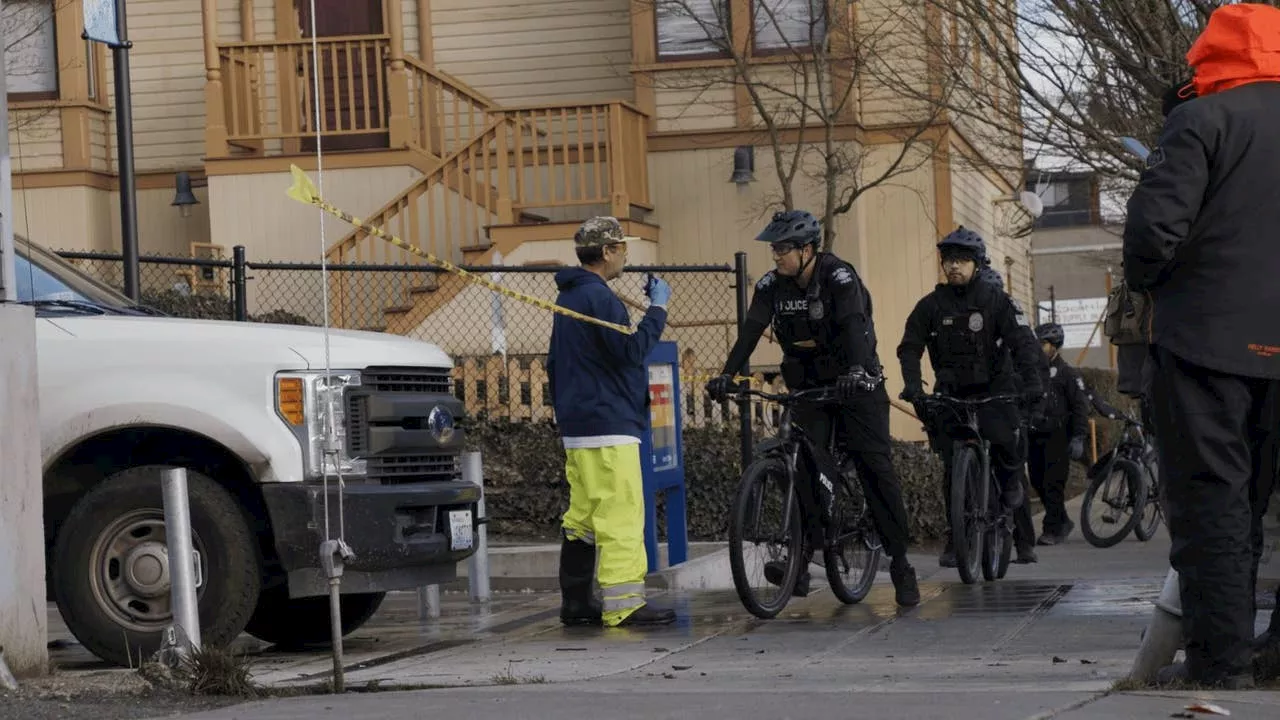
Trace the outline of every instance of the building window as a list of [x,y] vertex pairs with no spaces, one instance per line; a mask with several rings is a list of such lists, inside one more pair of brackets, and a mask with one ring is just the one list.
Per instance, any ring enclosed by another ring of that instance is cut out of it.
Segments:
[[4,54],[7,87],[10,98],[16,100],[52,100],[58,98],[58,73],[54,15],[54,0],[7,0],[3,5],[0,23],[5,45]]
[[759,52],[801,50],[824,45],[827,31],[826,0],[753,0],[753,11],[754,49]]
[[656,0],[657,54],[660,59],[688,59],[726,56],[730,34],[729,11],[729,0]]

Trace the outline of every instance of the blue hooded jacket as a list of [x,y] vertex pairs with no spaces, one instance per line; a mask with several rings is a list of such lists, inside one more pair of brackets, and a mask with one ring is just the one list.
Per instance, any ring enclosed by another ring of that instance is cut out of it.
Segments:
[[[562,437],[586,437],[610,435],[625,435],[640,438],[648,424],[648,382],[644,359],[660,338],[667,316],[665,308],[650,306],[633,335],[625,335],[614,330],[560,315],[554,317],[547,367],[556,421]],[[557,305],[610,322],[631,326],[626,308],[601,277],[583,267],[560,270],[555,277],[559,292]]]

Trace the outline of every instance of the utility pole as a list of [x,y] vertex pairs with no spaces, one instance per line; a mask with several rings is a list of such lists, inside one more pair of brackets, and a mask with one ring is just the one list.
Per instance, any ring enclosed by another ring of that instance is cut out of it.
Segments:
[[128,41],[125,0],[84,0],[85,30],[81,37],[106,44],[112,50],[115,93],[115,106],[119,171],[119,183],[124,294],[136,302],[140,302],[139,273],[139,258],[137,232],[137,209],[131,98],[131,80],[128,51],[133,45]]

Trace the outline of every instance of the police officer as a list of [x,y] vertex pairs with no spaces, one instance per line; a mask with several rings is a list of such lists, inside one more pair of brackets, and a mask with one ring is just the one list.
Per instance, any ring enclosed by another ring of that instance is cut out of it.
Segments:
[[1052,322],[1042,324],[1035,330],[1046,360],[1041,365],[1041,379],[1046,389],[1044,410],[1032,420],[1028,461],[1030,481],[1045,507],[1045,513],[1039,545],[1055,545],[1064,542],[1075,527],[1065,508],[1065,491],[1070,469],[1069,460],[1080,460],[1084,453],[1084,442],[1088,427],[1089,402],[1083,380],[1078,372],[1061,357],[1060,350],[1064,342],[1064,331],[1061,325]]
[[[757,282],[747,317],[720,375],[706,386],[713,399],[724,399],[734,376],[743,368],[769,324],[783,350],[782,374],[790,390],[835,384],[844,398],[840,408],[797,408],[796,421],[813,438],[827,438],[832,423],[836,423],[837,437],[853,461],[868,495],[867,499],[886,553],[891,557],[890,572],[898,605],[916,605],[920,598],[915,571],[907,559],[908,530],[906,513],[892,463],[888,396],[883,383],[869,293],[851,265],[832,254],[817,250],[822,234],[818,220],[806,211],[778,212],[756,239],[770,244],[776,267]],[[794,593],[806,596],[810,586],[809,559],[815,550],[806,543],[803,569]],[[765,565],[766,580],[779,584],[784,564],[775,562]],[[862,386],[867,375],[878,378],[872,389]],[[809,491],[810,483],[802,483],[802,491]]]
[[[643,360],[659,339],[667,318],[666,308],[671,292],[667,283],[657,278],[645,288],[651,303],[632,335],[560,315],[554,316],[547,365],[556,420],[565,450],[570,503],[562,519],[563,540],[560,563],[561,621],[567,625],[637,626],[666,624],[675,620],[672,610],[655,608],[646,603],[644,589],[647,561],[643,538],[644,502],[639,446],[648,421],[648,382]],[[575,235],[575,250],[582,267],[561,269],[554,277],[559,290],[557,305],[612,323],[630,325],[627,309],[606,283],[622,274],[627,259],[626,240],[620,223],[613,217],[594,217],[584,222]],[[596,603],[592,586],[597,573],[597,548],[599,552],[598,578],[604,602]]]
[[[926,417],[919,402],[924,397],[921,358],[927,348],[939,391],[962,398],[1019,392],[1013,366],[1021,377],[1021,393],[1033,411],[1042,403],[1041,383],[1037,367],[1038,356],[1028,322],[1017,303],[1002,290],[978,279],[978,269],[986,252],[985,243],[979,234],[961,226],[937,243],[946,280],[918,302],[907,320],[904,336],[897,350],[905,382],[901,398],[915,404],[922,418]],[[995,403],[981,406],[977,414],[984,437],[991,442],[992,465],[1002,489],[1001,501],[1008,510],[1015,511],[1025,502],[1022,473],[1025,457],[1019,431],[1021,422],[1016,405]],[[938,561],[944,567],[955,566],[954,544],[948,531],[948,543]],[[1028,549],[1028,538],[1014,535],[1020,556]],[[949,506],[949,493],[943,493]],[[950,462],[944,451],[943,462]]]
[[1123,244],[1125,283],[1152,298],[1152,372],[1150,395],[1171,543],[1170,562],[1179,575],[1186,662],[1163,669],[1157,679],[1231,688],[1253,687],[1251,666],[1256,575],[1261,546],[1260,524],[1275,478],[1270,465],[1280,389],[1280,256],[1274,241],[1280,222],[1280,134],[1275,131],[1280,102],[1280,8],[1252,3],[1219,6],[1188,53],[1196,97],[1172,109],[1129,202]]

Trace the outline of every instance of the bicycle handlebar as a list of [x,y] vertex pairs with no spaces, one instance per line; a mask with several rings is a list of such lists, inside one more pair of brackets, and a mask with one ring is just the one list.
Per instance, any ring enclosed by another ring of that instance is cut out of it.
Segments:
[[728,395],[738,395],[753,396],[783,404],[795,403],[802,401],[815,401],[834,400],[838,398],[838,392],[835,386],[826,386],[783,393],[770,393],[741,386],[736,386],[728,391]]
[[1024,399],[1021,395],[1011,394],[991,395],[976,399],[960,398],[940,393],[933,393],[922,397],[921,400],[927,403],[936,403],[967,406],[978,406],[996,402],[1020,402]]

